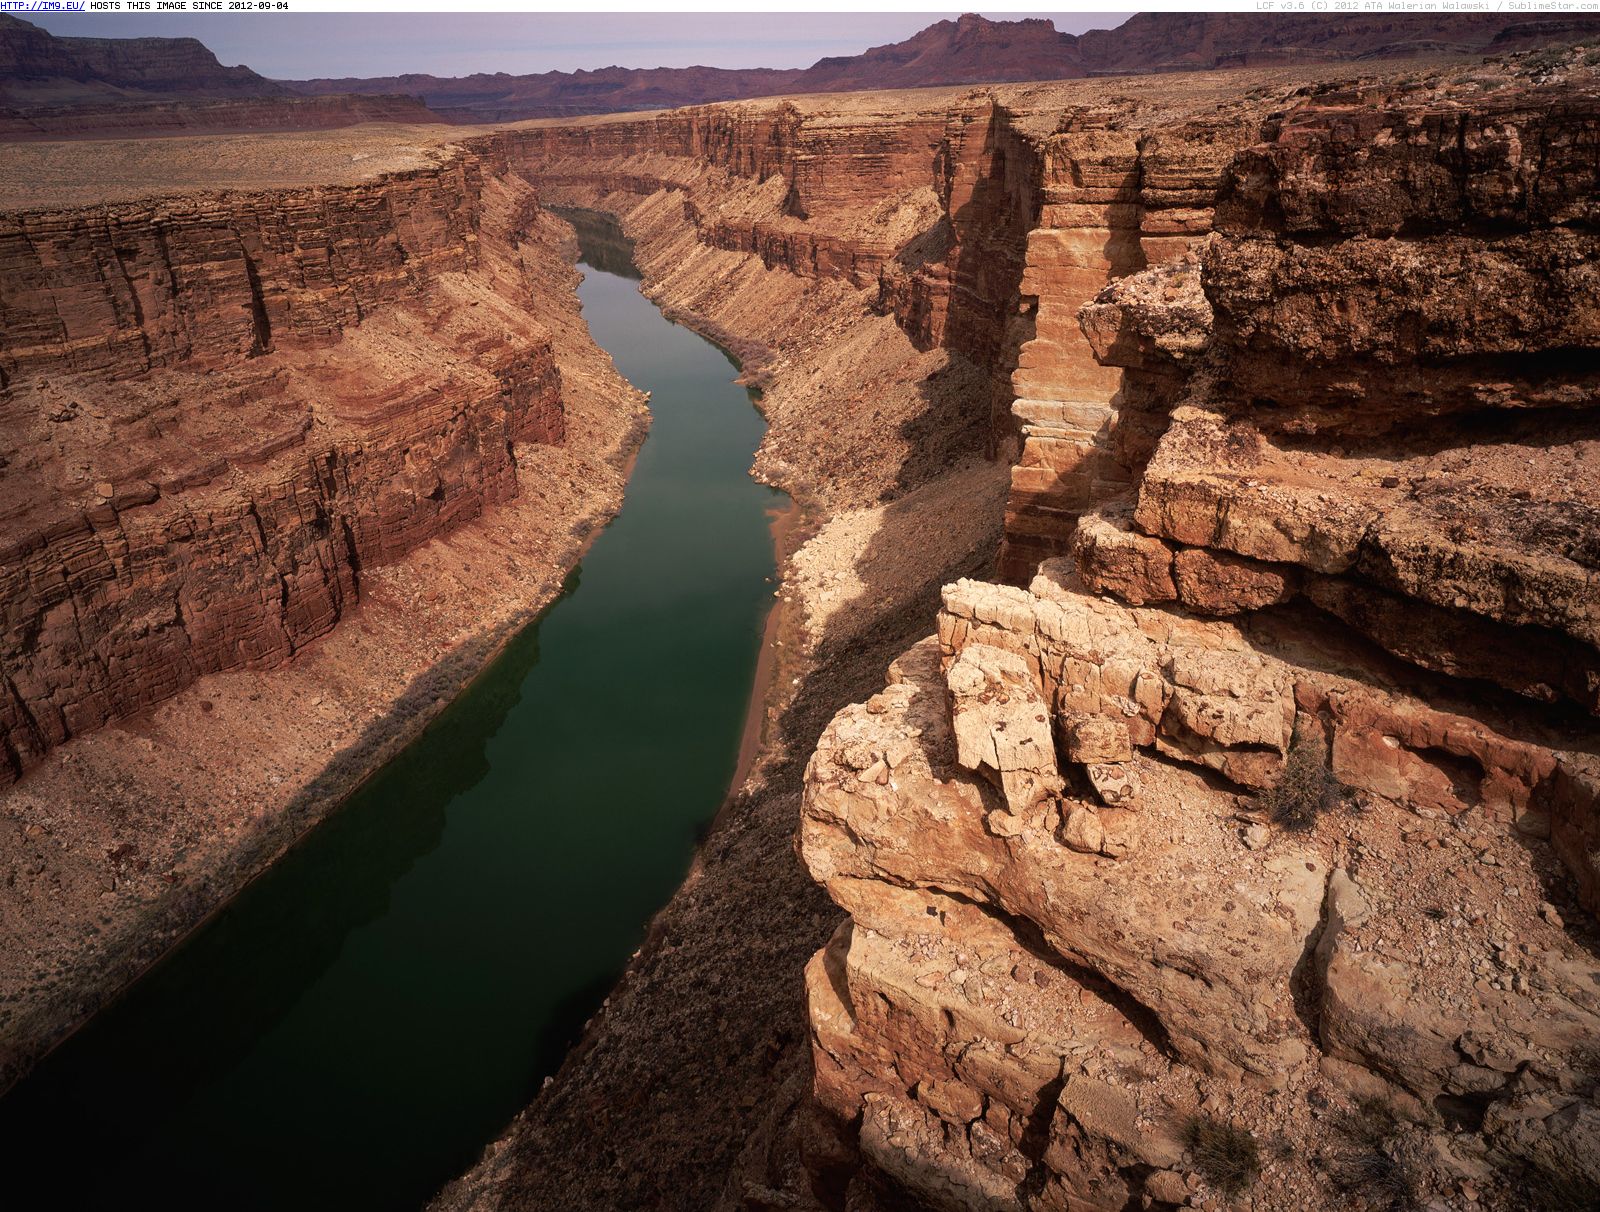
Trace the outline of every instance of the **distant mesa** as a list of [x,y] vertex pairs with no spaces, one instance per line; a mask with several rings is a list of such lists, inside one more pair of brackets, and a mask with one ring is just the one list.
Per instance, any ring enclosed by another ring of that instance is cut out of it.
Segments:
[[0,141],[220,131],[320,128],[374,121],[487,123],[655,109],[776,95],[1009,82],[1395,57],[1519,51],[1600,34],[1600,16],[1554,17],[1436,14],[1332,17],[1213,13],[1136,14],[1116,28],[1075,35],[1058,32],[1048,19],[992,21],[972,13],[933,24],[903,42],[870,48],[859,55],[827,57],[805,69],[621,68],[515,75],[499,72],[449,78],[423,74],[271,81],[245,66],[224,67],[203,44],[192,38],[61,38],[18,18],[0,14]]
[[157,101],[122,101],[34,106],[0,107],[0,143],[39,142],[79,139],[331,129],[367,123],[440,124],[447,122],[414,97],[385,95],[356,96],[333,94],[307,96],[283,95],[231,98],[181,98]]
[[1332,17],[1210,13],[1136,14],[1117,28],[1075,35],[1058,32],[1049,20],[992,21],[974,14],[937,22],[903,42],[872,48],[859,55],[824,58],[806,69],[622,68],[509,76],[503,73],[447,78],[423,75],[283,81],[300,93],[402,93],[418,95],[431,109],[457,122],[492,122],[662,108],[773,95],[1083,78],[1093,76],[1396,57],[1418,54],[1468,54],[1518,50],[1600,34],[1600,16],[1551,18],[1441,14]]
[[206,46],[194,38],[61,38],[17,17],[0,14],[0,141],[10,142],[97,137],[330,128],[366,122],[442,122],[413,96],[304,96],[243,66],[223,66]]
[[224,67],[198,39],[154,37],[132,38],[61,38],[17,17],[0,14],[0,98],[5,104],[46,106],[84,103],[203,97],[211,98],[283,96],[293,92],[244,66]]

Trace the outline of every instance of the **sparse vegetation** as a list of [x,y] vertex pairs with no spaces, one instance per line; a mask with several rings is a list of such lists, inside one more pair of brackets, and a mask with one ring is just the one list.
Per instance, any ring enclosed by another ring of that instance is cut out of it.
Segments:
[[1346,1142],[1344,1147],[1325,1153],[1322,1158],[1323,1166],[1340,1192],[1362,1195],[1369,1204],[1395,1212],[1405,1212],[1417,1205],[1417,1184],[1409,1166],[1398,1155],[1394,1144],[1404,1127],[1390,1106],[1380,1099],[1364,1099],[1357,1102],[1355,1109],[1335,1120],[1335,1127]]
[[1394,1210],[1410,1209],[1413,1205],[1412,1191],[1406,1170],[1399,1160],[1383,1149],[1377,1147],[1349,1153],[1340,1158],[1334,1176],[1337,1185],[1342,1191],[1364,1194],[1369,1201]]
[[1259,1173],[1261,1166],[1260,1147],[1254,1135],[1248,1130],[1201,1115],[1190,1116],[1184,1126],[1183,1139],[1196,1168],[1213,1188],[1228,1197],[1236,1197],[1249,1188]]
[[1278,827],[1294,832],[1306,832],[1313,828],[1320,818],[1347,803],[1351,794],[1333,775],[1327,764],[1324,746],[1318,742],[1297,734],[1291,745],[1283,772],[1276,784],[1259,795],[1257,805]]
[[1600,1186],[1586,1176],[1559,1172],[1544,1164],[1534,1163],[1525,1170],[1520,1184],[1530,1212],[1591,1212],[1600,1206]]
[[1546,74],[1566,65],[1571,57],[1570,48],[1550,47],[1527,54],[1521,65],[1532,75]]

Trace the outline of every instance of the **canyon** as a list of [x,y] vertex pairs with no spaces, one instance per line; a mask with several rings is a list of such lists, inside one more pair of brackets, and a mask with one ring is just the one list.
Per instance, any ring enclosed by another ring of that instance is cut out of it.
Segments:
[[[542,208],[527,185],[461,148],[442,148],[433,163],[346,184],[311,183],[270,192],[157,196],[116,209],[9,211],[4,293],[5,763],[7,821],[5,1071],[7,1081],[206,915],[422,727],[486,659],[556,594],[584,541],[620,502],[626,462],[645,425],[643,403],[588,338],[572,289],[570,229]],[[316,174],[316,135],[284,157]]]
[[[745,276],[758,257],[760,290],[840,291],[963,371],[966,433],[1010,468],[994,575],[945,585],[917,640],[914,599],[861,635],[847,680],[831,646],[887,603],[878,581],[903,542],[882,535],[938,486],[878,488],[880,505],[839,515],[793,556],[790,573],[818,659],[771,753],[575,1056],[476,1171],[445,1192],[437,1207],[628,1206],[673,1190],[686,1206],[891,1208],[1220,1206],[1248,1189],[1251,1206],[1581,1207],[1593,1195],[1595,774],[1591,395],[1594,52],[1308,81],[1306,70],[1171,78],[1126,97],[1107,84],[759,103],[528,128],[515,136],[550,196],[617,215],[638,249],[648,291],[733,344],[771,381],[773,426],[757,468],[782,478],[810,454],[788,443],[787,400],[819,344],[810,332],[774,350]],[[751,973],[781,972],[819,916],[803,888],[771,873],[800,785],[802,861],[847,917],[806,966],[803,1046],[795,1012]],[[873,465],[855,407],[829,424],[830,494]],[[909,630],[884,689],[828,720],[824,702]],[[942,524],[960,526],[970,498],[940,503]],[[860,552],[841,576],[830,540]],[[672,1055],[651,1052],[666,1019]]]
[[1271,65],[1144,77],[788,97],[462,131],[421,124],[389,130],[16,148],[41,170],[0,198],[0,780],[3,1077],[12,1081],[406,741],[543,604],[619,498],[643,403],[591,341],[573,295],[571,220],[616,223],[656,304],[734,354],[768,421],[753,473],[794,496],[753,770],[725,804],[681,887],[559,1071],[436,1208],[677,1206],[770,1209],[1249,1207],[1583,1207],[1596,1189],[1600,801],[1595,239],[1600,51],[1583,46],[1471,59]]

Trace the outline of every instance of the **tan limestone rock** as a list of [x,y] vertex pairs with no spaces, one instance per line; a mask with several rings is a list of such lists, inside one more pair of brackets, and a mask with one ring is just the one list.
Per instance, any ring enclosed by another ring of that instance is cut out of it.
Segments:
[[947,673],[958,762],[966,769],[983,772],[1001,786],[1009,811],[1019,816],[1028,816],[1043,800],[1060,792],[1062,783],[1057,766],[1049,712],[1026,663],[1014,653],[982,645],[972,645],[964,649]]
[[[1002,839],[985,827],[985,816],[1000,796],[960,766],[943,683],[931,679],[891,685],[864,708],[846,708],[826,730],[808,775],[800,848],[809,867],[863,928],[884,921],[895,896],[888,884],[954,893],[1034,923],[1056,953],[1092,968],[1158,1015],[1180,1053],[1209,1068],[1245,1068],[1267,1076],[1304,1057],[1304,1044],[1296,1037],[1289,978],[1320,915],[1324,877],[1320,862],[1292,851],[1259,867],[1246,883],[1215,884],[1216,875],[1192,863],[1188,849],[1161,844],[1140,822],[1158,808],[1146,786],[1147,808],[1118,822],[1137,836],[1136,861],[1091,867],[1094,862],[1033,831]],[[860,780],[854,764],[895,738],[914,734],[915,747],[887,786]],[[1213,920],[1189,907],[1211,900],[1236,907],[1226,920]],[[1276,971],[1279,996],[1263,998],[1258,974]],[[1254,990],[1242,1004],[1229,991],[1242,983]],[[1227,827],[1220,815],[1211,827],[1221,834]],[[1239,938],[1250,939],[1248,952],[1236,946]],[[1187,974],[1205,971],[1204,983]]]
[[1065,752],[1068,760],[1084,764],[1129,762],[1134,755],[1126,721],[1103,716],[1087,716],[1067,721],[1063,729],[1065,736]]
[[1294,710],[1291,684],[1282,665],[1252,653],[1183,647],[1172,649],[1167,672],[1174,686],[1156,743],[1163,752],[1210,766],[1240,785],[1268,787],[1280,774],[1293,728]]
[[1129,1090],[1081,1075],[1073,1075],[1065,1082],[1058,1100],[1060,1111],[1074,1121],[1090,1136],[1112,1142],[1139,1164],[1158,1167],[1170,1167],[1181,1161],[1182,1147],[1166,1130],[1140,1131],[1141,1110]]
[[1110,593],[1133,606],[1175,600],[1178,592],[1173,573],[1172,551],[1161,539],[1137,532],[1132,525],[1131,511],[1103,507],[1099,510],[1079,517],[1072,545],[1072,556],[1085,583],[1097,592]]
[[1093,809],[1081,805],[1070,809],[1062,828],[1062,841],[1071,849],[1080,853],[1093,854],[1101,852],[1105,839],[1104,828]]
[[1106,763],[1090,763],[1085,766],[1085,773],[1098,798],[1106,806],[1127,808],[1136,806],[1140,791],[1140,782],[1135,765],[1131,762],[1110,762]]

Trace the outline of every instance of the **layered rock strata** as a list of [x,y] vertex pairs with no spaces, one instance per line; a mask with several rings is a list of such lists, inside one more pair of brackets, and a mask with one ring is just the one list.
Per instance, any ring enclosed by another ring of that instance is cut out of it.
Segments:
[[159,701],[207,672],[275,665],[332,627],[356,599],[361,570],[390,561],[517,493],[516,444],[562,440],[561,386],[547,335],[487,282],[478,226],[489,209],[510,246],[536,219],[536,202],[525,186],[485,182],[475,157],[447,169],[357,187],[80,212],[23,213],[5,220],[0,372],[6,388],[6,529],[0,564],[5,679],[0,698],[0,777],[14,777],[59,742]]
[[1208,161],[1204,214],[1179,256],[1119,278],[1076,311],[1097,358],[1124,373],[1106,437],[1130,483],[1087,490],[1066,556],[1044,560],[1027,589],[962,581],[945,588],[937,633],[898,659],[883,692],[835,717],[808,768],[800,847],[810,870],[851,917],[808,967],[816,1116],[806,1139],[812,1199],[844,1207],[1118,1208],[1216,1204],[1247,1189],[1254,1208],[1466,1199],[1493,1208],[1581,1206],[1599,1191],[1592,1042],[1600,1025],[1593,919],[1600,831],[1591,364],[1600,340],[1589,273],[1598,90],[1581,51],[1559,64],[1472,69],[1313,90]]
[[263,866],[413,734],[560,586],[584,539],[620,503],[623,465],[643,429],[643,404],[589,338],[578,311],[570,230],[496,157],[448,147],[433,154],[438,165],[343,185],[317,184],[314,156],[299,185],[274,192],[175,196],[88,210],[7,213],[0,455],[5,465],[0,516],[1,779],[21,781],[0,793],[0,910],[8,943],[0,960],[0,1083],[5,1083]]
[[[737,352],[745,379],[759,384],[768,427],[753,472],[795,496],[802,508],[780,533],[785,567],[772,646],[776,669],[756,710],[761,751],[751,777],[730,796],[685,885],[655,919],[640,952],[566,1063],[476,1167],[435,1201],[440,1208],[710,1206],[775,1102],[800,1096],[805,1089],[802,1014],[796,973],[833,927],[835,911],[805,875],[791,849],[801,769],[828,717],[868,687],[863,677],[905,644],[950,574],[987,568],[998,537],[1005,468],[984,460],[987,379],[968,359],[943,348],[920,348],[877,303],[877,281],[765,263],[758,252],[710,239],[714,217],[782,223],[786,182],[749,180],[691,156],[542,153],[543,141],[611,140],[607,122],[569,132],[514,134],[508,154],[550,203],[605,212],[630,240],[644,290],[671,316]],[[709,1010],[703,992],[711,987],[725,1000]],[[877,106],[907,106],[906,98],[876,98]],[[789,220],[800,232],[827,219]]]
[[1171,114],[1128,114],[1110,106],[1063,123],[1069,128],[1045,140],[1040,220],[1028,238],[1026,269],[1018,293],[1033,319],[1031,338],[1022,345],[1012,381],[1012,413],[1021,426],[1022,450],[1015,464],[999,573],[1003,580],[1024,582],[1041,559],[1064,552],[1080,514],[1096,502],[1126,489],[1147,456],[1151,434],[1138,409],[1144,397],[1124,381],[1119,367],[1097,360],[1076,320],[1079,308],[1109,280],[1175,259],[1209,231],[1221,172],[1237,149],[1259,138],[1262,116],[1247,103],[1175,123]]
[[400,95],[354,96],[335,95],[314,97],[262,97],[132,102],[105,101],[99,104],[14,106],[0,108],[0,143],[74,140],[157,135],[188,135],[232,131],[284,131],[343,127],[369,123],[419,124],[444,122],[414,98]]
[[[916,520],[964,481],[938,470],[978,446],[1012,449],[1014,397],[1046,404],[1025,434],[1045,475],[1013,487],[1008,570],[1071,546],[1079,517],[1137,486],[1210,339],[1211,307],[1189,272],[1229,195],[1229,164],[1269,135],[1305,76],[1196,77],[1123,101],[1097,90],[1024,89],[756,103],[523,129],[506,135],[507,155],[555,202],[614,214],[635,243],[647,294],[740,354],[771,421],[756,472],[798,494],[824,523],[785,574],[805,605],[800,698],[773,716],[769,754],[577,1054],[479,1167],[438,1201],[447,1209],[545,1201],[597,1207],[655,1201],[708,1202],[734,1149],[741,1153],[721,1194],[723,1206],[912,1206],[1123,1205],[1131,1196],[1180,1202],[1204,1189],[1180,1138],[1189,1111],[1223,1109],[1233,1077],[1286,1070],[1294,1079],[1240,1112],[1300,1142],[1326,1142],[1302,1097],[1324,1054],[1308,1012],[1307,959],[1334,883],[1376,876],[1380,866],[1314,838],[1279,846],[1248,798],[1294,759],[1297,676],[1326,698],[1384,687],[1349,707],[1350,734],[1370,743],[1392,713],[1415,712],[1404,743],[1453,774],[1480,754],[1495,771],[1496,825],[1463,835],[1503,871],[1540,827],[1545,790],[1582,798],[1583,762],[1553,760],[1571,734],[1511,709],[1486,726],[1471,700],[1441,681],[1425,687],[1354,638],[1330,662],[1287,628],[1277,663],[1252,659],[1237,625],[1208,633],[1167,693],[1193,710],[1167,734],[1138,735],[1123,700],[1084,702],[1063,716],[1017,640],[999,632],[944,654],[956,691],[926,646],[898,666],[910,704],[874,704],[837,777],[866,781],[864,819],[819,788],[839,747],[825,736],[807,797],[806,860],[855,919],[813,963],[808,982],[817,1077],[806,1083],[790,1061],[781,960],[827,917],[774,870],[773,819],[794,808],[793,757],[850,662],[882,649],[922,549],[938,530]],[[1099,889],[1008,867],[1012,850],[1053,853],[1096,873],[1137,853],[1141,819],[1173,836],[1159,891],[1146,895],[1132,866],[1114,891],[1120,922],[1152,911],[1202,937],[1191,947],[1153,942],[1155,930],[1078,955],[1056,950],[1095,924]],[[1140,370],[1095,361],[1096,329],[1074,313],[1108,281],[1153,266],[1166,284],[1161,356]],[[1475,947],[1493,935],[1478,882],[1457,896],[1442,852],[1422,902],[1396,866],[1369,892],[1470,923]],[[1249,583],[1258,607],[1289,592],[1218,551],[1183,561],[1183,584]],[[1217,898],[1248,918],[1259,965],[1189,889],[1201,868]],[[950,791],[932,820],[889,821],[927,788],[901,766],[925,760]],[[1247,851],[1271,849],[1268,875],[1235,890],[1221,855]],[[1588,1022],[1581,964],[1551,981],[1572,1024]],[[1417,843],[1460,854],[1441,808],[1425,806]],[[1309,1206],[1327,1180],[1307,1170],[1282,1179],[1282,1206]],[[700,1015],[688,991],[710,982],[743,1012]],[[1245,703],[1218,706],[1237,661],[1253,680]],[[1477,974],[1452,952],[1449,999],[1459,1000]],[[1418,1085],[1456,1113],[1458,1096],[1433,1070]],[[1029,920],[1074,894],[1075,926]],[[597,1131],[607,1141],[601,1167],[572,1162]],[[680,1045],[665,1057],[648,1047],[666,1016]],[[1210,949],[1226,955],[1226,980],[1204,994]],[[1559,929],[1541,918],[1537,945],[1566,957]],[[945,828],[959,829],[941,860],[922,862]],[[1526,896],[1550,867],[1517,869]],[[956,803],[974,811],[979,840],[958,822]],[[1364,1089],[1417,1099],[1387,1078]],[[1253,1005],[1260,982],[1289,983]],[[1027,725],[1005,712],[1034,701]]]
[[42,28],[11,14],[0,15],[0,95],[23,96],[38,92],[102,98],[133,94],[203,97],[262,97],[286,95],[289,90],[241,65],[226,67],[197,39],[191,37],[97,38],[58,38]]
[[[1343,1142],[1310,1113],[1317,1100],[1381,1099],[1418,1124],[1473,1129],[1438,1175],[1419,1167],[1416,1183],[1478,1178],[1482,1167],[1532,1164],[1594,1181],[1578,1145],[1555,1126],[1595,1114],[1582,1066],[1600,1015],[1592,956],[1537,904],[1566,875],[1539,836],[1551,789],[1592,779],[1594,757],[1566,750],[1573,738],[1486,724],[1481,710],[1418,698],[1351,654],[1314,651],[1294,628],[1196,620],[1087,594],[1069,563],[1048,562],[1029,591],[964,582],[948,587],[938,635],[898,661],[884,693],[834,719],[809,769],[801,843],[808,866],[852,917],[808,971],[818,1105],[849,1141],[815,1151],[820,1182],[904,1190],[933,1207],[1122,1207],[1131,1199],[1185,1203],[1204,1171],[1182,1147],[1187,1118],[1212,1114],[1331,1158]],[[1365,807],[1355,817],[1296,836],[1271,826],[1237,789],[1276,782],[1296,732],[1313,735]],[[1053,730],[1066,794],[968,744],[974,670],[989,682],[983,723],[996,742]],[[1482,808],[1466,818],[1445,775],[1473,769],[1489,794],[1538,786],[1512,829]],[[1313,1164],[1279,1163],[1259,1181],[1257,1205],[1295,1207],[1328,1178]]]
[[692,108],[660,115],[564,125],[538,124],[506,135],[510,152],[557,200],[627,210],[633,198],[675,193],[700,245],[755,254],[767,268],[876,291],[875,310],[893,316],[920,349],[949,349],[986,376],[972,409],[987,414],[987,450],[1015,457],[1000,568],[1003,578],[1025,580],[1041,558],[1065,552],[1078,516],[1095,502],[1126,487],[1149,454],[1154,435],[1139,410],[1146,401],[1122,394],[1122,369],[1099,362],[1076,322],[1077,309],[1111,279],[1180,257],[1209,231],[1220,174],[1235,151],[1258,140],[1267,112],[1293,90],[1290,79],[1264,76],[1242,101],[1234,79],[1200,74],[1132,98],[1088,86],[1020,87],[926,94],[909,106],[879,94]]
[[[444,1206],[709,1204],[759,1207],[904,1199],[935,1206],[1118,1206],[1210,1198],[1182,1128],[1191,1112],[1280,1134],[1304,1155],[1263,1179],[1264,1206],[1310,1207],[1328,1182],[1309,1162],[1347,1148],[1315,1112],[1376,1095],[1390,1108],[1381,1147],[1428,1180],[1490,1184],[1495,1164],[1578,1170],[1593,1101],[1576,1062],[1596,1009],[1565,883],[1597,845],[1585,611],[1572,567],[1582,567],[1584,434],[1587,85],[1487,68],[1377,83],[1347,96],[1283,73],[1189,76],[1108,98],[1103,85],[801,99],[515,129],[438,154],[403,145],[393,208],[351,188],[294,192],[283,216],[241,201],[237,223],[179,202],[139,206],[185,219],[176,253],[122,239],[134,218],[87,225],[82,239],[19,226],[12,244],[55,306],[20,301],[8,388],[55,442],[29,474],[62,476],[61,515],[159,516],[187,492],[296,503],[250,551],[238,584],[193,566],[251,637],[284,636],[283,651],[375,586],[438,607],[407,561],[363,565],[317,519],[343,511],[381,553],[417,540],[442,562],[505,509],[573,506],[594,468],[549,441],[556,416],[502,380],[539,382],[540,331],[505,303],[551,272],[551,225],[513,175],[533,179],[546,200],[616,215],[661,305],[737,352],[772,422],[755,470],[805,501],[815,535],[790,565],[780,673],[759,765],[578,1054]],[[899,661],[890,692],[840,716],[820,745],[806,797],[805,860],[853,919],[814,960],[807,981],[816,1082],[799,1070],[793,972],[833,927],[832,910],[785,860],[805,756],[881,655],[903,648],[938,583],[992,561],[1000,486],[979,451],[1017,449],[1012,405],[1023,425],[1003,566],[1032,590],[962,583],[946,595],[939,636]],[[259,465],[275,474],[360,432],[385,480],[374,498],[352,470],[298,497],[246,459],[199,485],[163,437],[162,393],[217,385],[246,428],[289,437]],[[1258,803],[1315,752],[1366,804],[1291,834]],[[175,471],[102,438],[95,452],[140,489],[73,467],[71,388],[80,378],[116,387],[106,432],[140,431]],[[50,876],[55,834],[76,827],[33,790],[89,786],[53,756],[14,794],[28,877]],[[97,677],[146,693],[128,664],[71,659],[43,666],[47,700],[122,708]],[[541,311],[570,429],[572,374],[609,401],[616,381],[574,353],[576,320],[551,298]],[[182,604],[156,593],[147,629],[115,595],[108,651],[149,655],[152,633],[193,646]],[[1555,419],[1530,481],[1512,479],[1507,426]],[[362,383],[412,381],[436,394],[351,402],[345,371]],[[1531,319],[1477,305],[1487,281],[1523,292]],[[1461,468],[1522,504],[1490,509],[1452,485]],[[1389,443],[1428,491],[1400,510]],[[426,182],[453,172],[471,206],[435,205]],[[254,656],[225,631],[206,651],[246,673]],[[155,710],[157,722],[203,718],[192,691]],[[1429,312],[1433,267],[1468,313]],[[73,654],[82,629],[62,612],[48,650]],[[396,464],[393,408],[423,425]],[[351,630],[338,627],[287,669],[305,671]],[[68,754],[138,741],[101,727]],[[1548,304],[1528,287],[1543,272],[1565,293]],[[702,1012],[708,986],[741,1012]]]

